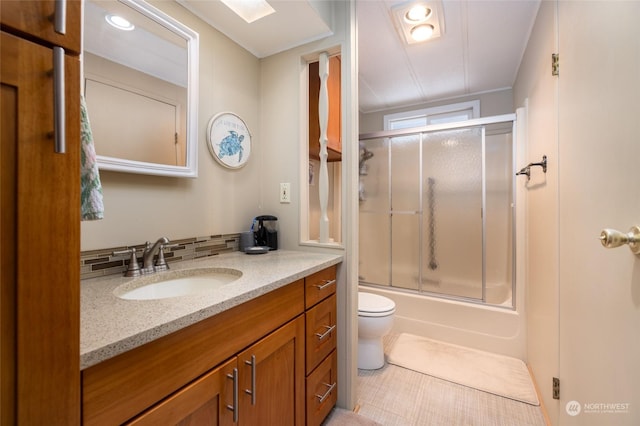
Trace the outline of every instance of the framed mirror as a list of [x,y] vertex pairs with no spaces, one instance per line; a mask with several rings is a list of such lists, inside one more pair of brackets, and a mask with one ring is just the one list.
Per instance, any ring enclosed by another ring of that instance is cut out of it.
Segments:
[[98,167],[104,170],[179,177],[197,177],[198,38],[197,33],[156,8],[141,0],[86,0],[84,14],[84,44],[83,48],[84,90],[97,156]]

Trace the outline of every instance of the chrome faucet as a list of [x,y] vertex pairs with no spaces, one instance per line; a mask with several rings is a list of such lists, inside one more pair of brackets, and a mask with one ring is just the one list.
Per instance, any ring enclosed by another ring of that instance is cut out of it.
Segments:
[[169,243],[169,239],[166,237],[162,237],[157,240],[153,246],[151,246],[151,243],[147,241],[146,246],[143,253],[143,267],[141,271],[142,274],[149,274],[154,272],[155,270],[153,263],[154,256],[158,249],[160,247]]

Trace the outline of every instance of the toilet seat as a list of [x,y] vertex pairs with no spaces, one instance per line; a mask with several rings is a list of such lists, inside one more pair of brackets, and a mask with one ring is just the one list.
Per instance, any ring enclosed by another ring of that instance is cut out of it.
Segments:
[[358,292],[358,315],[364,317],[382,317],[392,315],[395,311],[395,303],[389,298],[375,294],[363,292]]

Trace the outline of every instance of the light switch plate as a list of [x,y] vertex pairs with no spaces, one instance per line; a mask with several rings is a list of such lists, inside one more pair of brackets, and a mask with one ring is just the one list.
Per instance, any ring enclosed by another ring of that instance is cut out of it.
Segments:
[[290,183],[280,183],[280,203],[290,203],[291,201],[290,188]]

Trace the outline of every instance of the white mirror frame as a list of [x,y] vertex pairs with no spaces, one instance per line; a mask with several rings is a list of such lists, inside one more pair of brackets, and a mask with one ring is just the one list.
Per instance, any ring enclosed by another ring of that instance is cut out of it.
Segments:
[[187,118],[187,133],[186,166],[177,166],[129,160],[120,158],[97,155],[97,162],[99,169],[104,170],[163,176],[196,178],[198,174],[198,101],[199,39],[198,33],[142,0],[117,0],[158,23],[186,40],[188,57]]

